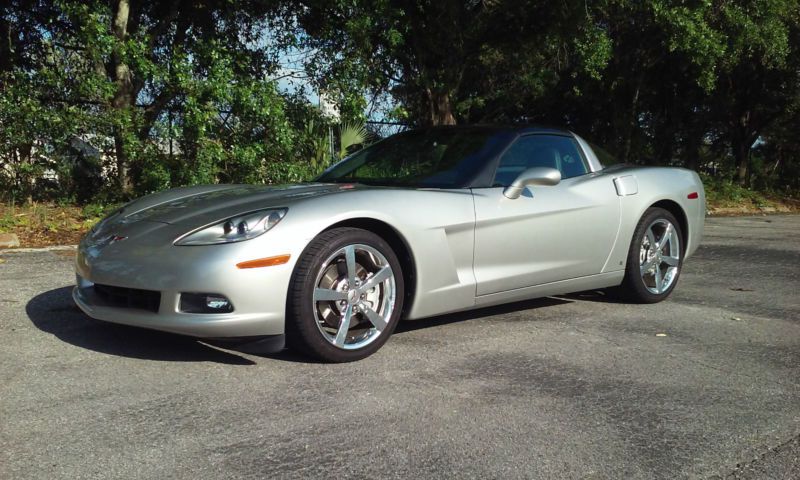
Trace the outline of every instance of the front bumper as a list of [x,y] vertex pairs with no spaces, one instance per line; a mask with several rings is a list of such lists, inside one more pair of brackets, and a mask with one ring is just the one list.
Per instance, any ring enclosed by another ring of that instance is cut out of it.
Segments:
[[[158,312],[151,312],[141,309],[120,307],[107,305],[92,291],[92,286],[77,286],[73,290],[73,300],[84,313],[93,318],[109,322],[169,332],[202,338],[253,337],[283,334],[283,312],[263,313],[191,314],[163,308],[165,300],[172,303],[170,296],[162,296],[162,304]],[[88,284],[84,279],[79,283]]]
[[[296,255],[287,264],[262,268],[238,269],[235,264],[243,260],[266,256],[263,249],[258,249],[257,239],[237,245],[221,245],[194,247],[177,247],[168,242],[146,244],[130,240],[98,248],[84,242],[80,245],[76,259],[77,284],[73,291],[73,298],[78,307],[90,317],[109,322],[181,334],[195,337],[220,339],[282,335],[284,331],[287,290]],[[180,297],[186,293],[203,293],[223,295],[234,305],[231,313],[187,313],[180,310]],[[121,305],[117,302],[110,302],[95,291],[94,284],[128,289],[144,290],[157,293],[159,299],[149,308],[143,308],[139,305]]]

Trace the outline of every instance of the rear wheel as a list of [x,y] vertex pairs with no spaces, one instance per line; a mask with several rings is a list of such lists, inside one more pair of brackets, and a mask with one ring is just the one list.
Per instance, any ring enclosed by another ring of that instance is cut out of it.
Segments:
[[403,278],[399,261],[389,245],[380,237],[369,231],[353,228],[336,228],[323,233],[313,240],[303,253],[294,271],[290,285],[286,322],[287,340],[291,346],[321,360],[331,362],[346,362],[362,359],[378,350],[393,332],[402,311],[404,292]]
[[683,248],[681,244],[682,234],[679,223],[672,213],[661,208],[654,207],[647,210],[637,226],[630,246],[624,280],[620,292],[629,300],[640,303],[657,303],[667,298],[677,283],[682,265],[683,255]]

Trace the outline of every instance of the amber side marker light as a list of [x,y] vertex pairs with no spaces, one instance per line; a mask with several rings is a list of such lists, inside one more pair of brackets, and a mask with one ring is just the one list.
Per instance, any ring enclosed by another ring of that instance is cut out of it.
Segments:
[[688,199],[698,199],[699,196],[697,192],[691,192],[693,193],[689,193],[687,196]]
[[290,255],[282,255],[252,260],[239,263],[235,266],[240,269],[256,268],[274,266],[281,265],[286,263],[290,260]]

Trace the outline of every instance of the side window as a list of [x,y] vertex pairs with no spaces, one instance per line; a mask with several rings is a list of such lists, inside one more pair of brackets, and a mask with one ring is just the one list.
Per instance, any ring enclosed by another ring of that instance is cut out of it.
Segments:
[[569,178],[586,174],[588,170],[583,159],[576,141],[572,138],[564,136],[534,134],[520,138],[505,152],[499,163],[493,184],[495,186],[509,186],[517,176],[526,169],[534,167],[548,167],[560,170],[563,178]]

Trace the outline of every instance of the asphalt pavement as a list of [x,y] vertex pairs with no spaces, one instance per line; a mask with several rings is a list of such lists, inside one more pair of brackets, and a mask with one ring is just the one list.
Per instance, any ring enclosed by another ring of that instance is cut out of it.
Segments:
[[188,338],[91,321],[71,303],[72,251],[0,252],[0,479],[98,478],[195,479],[226,478],[585,478],[800,478],[800,216],[709,218],[702,247],[685,265],[678,287],[668,301],[653,306],[617,303],[596,292],[543,299],[403,324],[378,354],[357,363],[340,365],[314,363],[288,352],[265,358],[219,349]]

